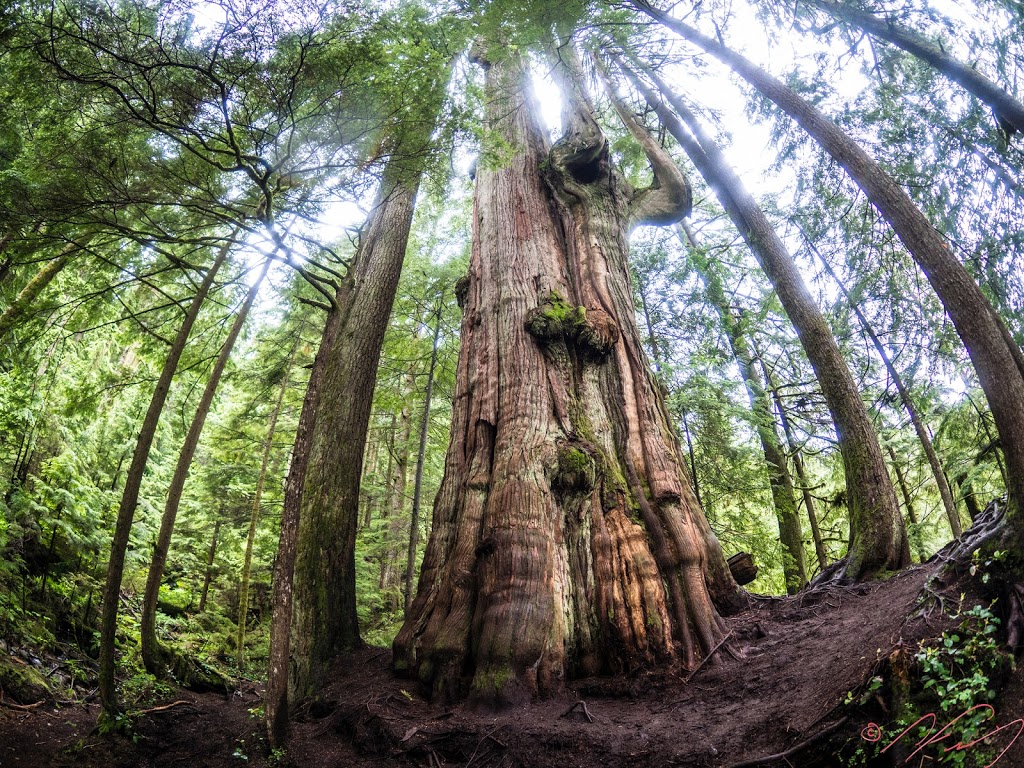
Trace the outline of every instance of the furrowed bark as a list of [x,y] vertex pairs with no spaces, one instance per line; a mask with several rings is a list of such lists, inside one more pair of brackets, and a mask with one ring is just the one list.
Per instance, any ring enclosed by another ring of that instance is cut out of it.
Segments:
[[394,645],[396,670],[419,679],[436,696],[499,706],[555,693],[567,678],[638,668],[657,660],[695,666],[725,635],[710,593],[716,591],[733,608],[744,601],[719,548],[688,486],[662,398],[641,347],[629,281],[626,238],[633,195],[609,160],[607,147],[569,63],[565,73],[566,132],[550,151],[529,98],[524,62],[513,51],[477,56],[486,69],[487,134],[511,151],[500,168],[482,164],[476,175],[471,261],[464,309],[451,438],[416,597]]
[[160,645],[156,633],[156,619],[160,588],[178,510],[191,465],[209,412],[234,346],[272,261],[267,259],[256,282],[251,286],[234,320],[211,371],[179,455],[167,496],[148,574],[140,623],[141,649],[144,665],[151,674],[162,676],[165,671],[167,654]]
[[822,390],[836,429],[844,467],[850,517],[850,542],[843,577],[857,580],[883,570],[896,570],[909,564],[910,556],[906,533],[893,486],[887,471],[878,438],[856,384],[824,316],[815,303],[788,250],[752,196],[747,191],[691,111],[650,69],[644,71],[676,111],[674,115],[644,82],[622,62],[618,64],[642,94],[708,182],[769,279],[795,329]]
[[137,505],[143,477],[161,413],[176,369],[192,328],[220,268],[226,260],[233,241],[232,237],[221,247],[214,261],[207,271],[194,296],[166,358],[141,427],[126,478],[116,520],[104,589],[100,631],[99,664],[99,692],[103,713],[113,717],[120,709],[115,682],[116,652],[115,647],[120,588],[132,522]]
[[1000,128],[1009,133],[1024,132],[1024,104],[1003,88],[970,65],[960,61],[944,51],[942,47],[930,41],[921,35],[889,19],[880,18],[845,3],[830,2],[826,0],[810,0],[811,4],[837,19],[847,22],[874,37],[882,39],[924,61],[951,80],[955,82],[992,109]]
[[823,113],[777,79],[732,50],[641,0],[630,0],[633,6],[723,62],[791,117],[843,167],[893,229],[932,285],[966,348],[992,411],[1009,467],[1009,500],[1005,517],[1007,545],[1024,551],[1024,375],[1019,368],[1020,349],[1008,343],[994,309],[963,265],[954,257],[946,242],[902,188],[866,152]]
[[358,515],[359,488],[366,435],[381,346],[396,291],[414,211],[420,174],[395,173],[394,168],[386,177],[352,266],[353,288],[343,309],[342,327],[328,356],[320,412],[316,415],[309,467],[303,497],[295,576],[295,613],[292,637],[293,693],[300,698],[310,695],[322,681],[334,657],[361,644],[356,617],[354,549]]
[[348,276],[338,287],[334,304],[328,312],[318,351],[314,359],[298,422],[286,484],[279,541],[273,579],[273,606],[269,644],[267,685],[264,701],[268,740],[272,748],[280,747],[287,738],[289,716],[290,641],[293,611],[294,577],[303,492],[311,455],[311,442],[325,377],[328,356],[340,332],[343,318],[341,308],[348,304],[348,295],[352,289],[352,280]]
[[328,353],[323,388],[310,445],[311,454],[303,493],[295,567],[294,613],[291,650],[294,661],[290,685],[293,694],[301,699],[315,692],[338,655],[361,645],[356,611],[354,550],[358,520],[359,489],[369,419],[380,354],[405,254],[417,196],[453,64],[453,59],[439,69],[432,86],[420,101],[420,113],[409,116],[409,124],[383,137],[382,146],[390,153],[377,197],[349,270],[350,288],[341,307],[340,330]]

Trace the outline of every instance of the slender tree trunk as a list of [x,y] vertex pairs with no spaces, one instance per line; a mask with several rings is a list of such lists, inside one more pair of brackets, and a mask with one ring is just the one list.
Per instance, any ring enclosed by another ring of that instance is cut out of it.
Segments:
[[978,503],[977,498],[970,483],[966,472],[962,472],[955,478],[955,482],[959,485],[961,495],[970,519],[974,521],[984,512]]
[[712,38],[652,7],[646,0],[630,0],[634,6],[725,63],[804,128],[846,171],[888,222],[926,276],[944,306],[970,356],[996,422],[1010,471],[1009,502],[1006,516],[1008,544],[1024,550],[1024,374],[1020,369],[1021,350],[1010,345],[994,309],[963,265],[955,258],[941,234],[934,228],[901,187],[870,156],[823,113],[777,79]]
[[893,469],[897,477],[898,485],[902,494],[909,521],[912,527],[909,537],[918,556],[919,561],[923,563],[927,560],[927,551],[924,546],[922,533],[918,526],[918,521],[907,482],[894,450],[889,446],[888,451]]
[[206,607],[210,585],[213,577],[215,559],[220,528],[222,524],[221,516],[223,510],[219,510],[213,533],[211,539],[207,560],[200,600],[198,608],[198,613],[203,613]]
[[415,377],[410,371],[406,383],[406,404],[393,422],[394,446],[389,455],[393,466],[390,478],[386,508],[389,521],[387,536],[387,547],[382,557],[380,587],[388,602],[388,610],[395,613],[403,604],[404,580],[400,565],[406,542],[405,529],[408,520],[404,514],[411,451],[410,444],[412,433],[412,412],[408,402],[414,393]]
[[[626,234],[631,222],[679,220],[688,208],[687,189],[667,154],[656,159],[662,190],[631,191],[610,161],[607,145],[574,72],[564,76],[567,133],[550,150],[530,104],[525,64],[515,52],[503,51],[500,61],[476,56],[486,69],[485,97],[488,138],[513,150],[501,168],[481,166],[476,175],[471,255],[454,404],[452,436],[415,600],[393,647],[397,671],[417,677],[439,697],[469,696],[483,703],[516,702],[558,690],[566,679],[675,659],[692,668],[726,634],[710,595],[738,604],[744,602],[686,480],[664,403],[640,341],[629,278]],[[559,50],[572,68],[571,48]]]
[[236,663],[240,670],[243,666],[252,555],[259,517],[261,503],[279,417],[289,382],[289,377],[299,345],[300,338],[297,334],[286,365],[284,378],[272,411],[265,441],[256,487],[254,493],[244,555],[242,572],[240,580],[238,604],[236,646]]
[[909,417],[924,451],[940,494],[941,501],[954,538],[959,538],[963,531],[954,500],[932,440],[904,383],[902,377],[896,369],[880,339],[858,305],[851,299],[849,291],[825,259],[812,244],[812,249],[842,292],[861,325],[870,338],[898,392],[901,402]]
[[328,312],[320,345],[311,370],[297,428],[286,484],[279,542],[273,577],[273,605],[269,645],[267,686],[264,702],[269,744],[276,748],[283,744],[287,737],[290,659],[290,641],[293,609],[294,575],[303,493],[310,460],[312,437],[326,371],[328,354],[334,345],[342,326],[342,309],[348,302],[348,296],[352,289],[352,277],[346,277],[338,288],[335,304]]
[[233,238],[223,245],[205,275],[194,296],[166,358],[141,427],[127,475],[116,520],[104,589],[100,632],[99,691],[103,713],[113,715],[120,710],[115,681],[115,641],[120,589],[130,534],[144,473],[162,410],[178,363],[186,345],[190,333],[217,273],[227,258]]
[[975,67],[960,61],[950,55],[939,45],[889,19],[877,17],[846,3],[832,2],[828,0],[811,0],[813,5],[835,18],[848,22],[872,36],[886,41],[924,61],[951,80],[955,82],[992,109],[1000,127],[1008,133],[1017,131],[1024,132],[1024,104],[1007,91],[978,71]]
[[691,111],[650,70],[646,71],[683,121],[679,121],[636,74],[620,63],[621,68],[640,90],[712,188],[770,280],[816,374],[836,428],[844,466],[850,517],[850,542],[843,577],[860,580],[880,570],[896,570],[909,564],[909,546],[894,489],[888,474],[877,435],[859,391],[828,324],[806,286],[789,251],[751,195],[747,191]]
[[828,566],[828,560],[816,513],[810,485],[804,466],[800,449],[796,442],[789,420],[778,390],[773,383],[768,370],[762,358],[758,357],[767,385],[771,393],[787,442],[797,478],[800,485],[805,508],[812,534],[812,538],[820,572]]
[[441,327],[444,296],[443,291],[438,300],[432,343],[432,348],[419,435],[419,441],[414,482],[414,489],[411,514],[404,589],[404,612],[408,615],[412,601],[416,558],[419,542],[419,523],[426,449],[429,430],[431,406]]
[[79,241],[69,242],[55,258],[47,262],[23,288],[9,306],[0,315],[0,342],[4,339],[22,320],[42,292],[50,283],[88,243],[93,235],[87,235]]
[[222,346],[211,371],[179,455],[168,492],[146,584],[141,620],[141,649],[144,665],[151,674],[161,676],[164,672],[166,652],[160,646],[156,633],[156,618],[160,588],[180,501],[207,417],[234,346],[272,261],[267,259],[257,280],[250,288]]
[[39,596],[39,602],[43,601],[45,597],[50,567],[52,561],[59,528],[59,523],[64,510],[64,505],[63,503],[58,506],[56,511],[51,533],[51,537],[47,553],[47,557],[44,563]]
[[749,397],[754,423],[762,448],[777,520],[782,553],[784,579],[788,594],[795,594],[807,584],[807,574],[802,535],[794,489],[785,452],[779,441],[767,393],[755,370],[753,355],[746,340],[743,319],[735,316],[727,298],[723,278],[717,267],[697,245],[690,232],[684,230],[678,233],[684,246],[688,246],[693,264],[705,285],[707,299],[717,311]]

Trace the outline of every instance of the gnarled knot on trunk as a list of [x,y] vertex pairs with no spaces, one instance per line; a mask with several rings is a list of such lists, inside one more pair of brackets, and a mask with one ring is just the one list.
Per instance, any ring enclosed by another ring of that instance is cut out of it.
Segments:
[[590,309],[570,304],[557,291],[551,291],[540,306],[528,311],[524,327],[543,345],[561,341],[577,350],[585,359],[595,362],[603,362],[619,339],[620,331],[613,318],[601,309]]
[[597,465],[593,453],[593,447],[578,439],[571,439],[558,444],[557,464],[551,486],[558,493],[584,495],[589,493],[595,486],[597,478]]
[[465,274],[458,279],[455,283],[454,288],[457,303],[460,309],[464,309],[469,290],[470,280],[469,274]]

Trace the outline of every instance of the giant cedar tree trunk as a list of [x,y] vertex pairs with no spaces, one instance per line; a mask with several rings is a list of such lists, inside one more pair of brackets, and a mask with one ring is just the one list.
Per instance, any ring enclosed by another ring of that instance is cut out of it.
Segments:
[[272,261],[267,259],[257,280],[250,288],[222,345],[209,376],[180,452],[168,491],[146,583],[140,624],[141,652],[145,667],[152,674],[160,676],[164,673],[166,652],[160,646],[156,633],[156,617],[159,599],[159,593],[180,502],[196,450],[223,373],[229,360],[235,344]]
[[656,9],[646,0],[631,0],[631,4],[723,62],[800,124],[848,173],[890,225],[924,273],[937,294],[967,350],[995,420],[1009,469],[1006,536],[1010,547],[1024,551],[1024,376],[1020,366],[1021,350],[1007,338],[1001,321],[973,278],[952,253],[945,240],[895,180],[856,143],[818,109],[752,62],[692,27]]
[[880,18],[857,8],[847,2],[831,2],[827,0],[811,0],[811,4],[832,16],[858,27],[872,36],[880,38],[921,59],[938,71],[961,86],[992,109],[1001,129],[1011,134],[1017,131],[1024,132],[1024,104],[972,66],[956,59],[950,55],[939,45],[889,19]]
[[120,710],[116,689],[115,676],[116,631],[121,582],[130,534],[144,473],[163,407],[170,389],[173,377],[191,331],[218,271],[227,258],[233,240],[233,236],[220,249],[214,261],[207,271],[194,296],[166,358],[142,424],[127,475],[116,519],[104,588],[100,631],[98,688],[103,712],[110,716]]
[[530,103],[522,60],[506,52],[507,58],[486,63],[486,122],[498,145],[510,148],[500,165],[482,163],[476,177],[471,255],[449,449],[415,601],[394,644],[396,669],[418,678],[439,697],[469,696],[486,704],[514,702],[556,691],[567,677],[631,669],[657,661],[694,665],[723,639],[722,623],[710,593],[734,608],[743,598],[685,479],[664,404],[640,344],[629,281],[626,234],[631,221],[677,221],[688,206],[688,187],[673,166],[656,165],[661,185],[633,194],[610,162],[607,146],[572,76],[562,95],[571,113],[566,134],[549,152]]
[[909,547],[895,492],[886,468],[877,435],[858,389],[829,326],[809,292],[790,253],[752,196],[748,193],[724,159],[721,152],[683,102],[672,94],[653,72],[645,70],[681,118],[686,127],[627,66],[620,64],[700,171],[714,191],[771,282],[813,368],[835,424],[844,466],[850,517],[850,542],[844,576],[850,579],[859,579],[879,571],[899,569],[910,563]]

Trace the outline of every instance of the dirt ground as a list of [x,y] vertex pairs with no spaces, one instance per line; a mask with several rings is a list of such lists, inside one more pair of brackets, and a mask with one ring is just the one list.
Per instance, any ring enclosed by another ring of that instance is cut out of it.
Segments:
[[[907,619],[935,564],[913,568],[883,582],[847,587],[828,586],[791,598],[759,599],[747,613],[728,619],[732,654],[721,651],[688,681],[670,674],[576,681],[563,696],[504,713],[483,713],[431,704],[420,696],[414,684],[391,675],[389,650],[366,649],[343,661],[324,696],[300,715],[284,755],[269,755],[263,742],[258,714],[260,691],[251,685],[226,696],[182,692],[166,703],[175,705],[137,718],[133,738],[95,734],[96,707],[18,709],[0,705],[0,768],[35,766],[220,768],[230,766],[398,766],[500,768],[519,766],[566,768],[601,766],[699,766],[731,768],[748,765],[832,766],[856,748],[867,720],[884,718],[884,701],[859,709],[843,705],[848,693],[872,677],[895,649],[915,649],[920,638],[933,637],[952,624],[937,611],[929,618]],[[1012,676],[996,706],[999,724],[1024,716],[1024,675]],[[1024,766],[1024,737],[998,761],[1002,767]],[[943,591],[956,604],[965,585],[957,582]]]

